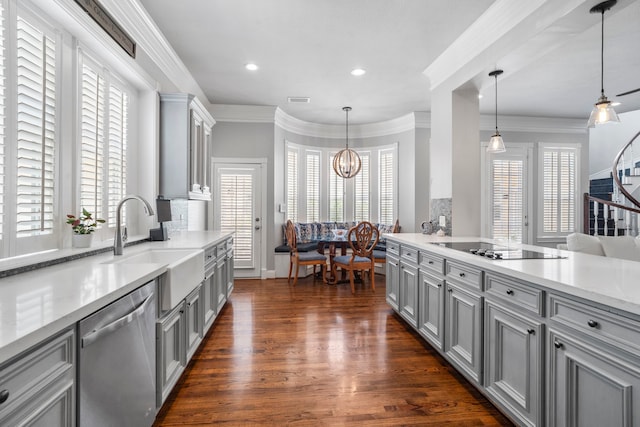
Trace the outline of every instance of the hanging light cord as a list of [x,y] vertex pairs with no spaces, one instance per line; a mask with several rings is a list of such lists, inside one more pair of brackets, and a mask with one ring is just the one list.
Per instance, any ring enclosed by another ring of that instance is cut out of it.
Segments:
[[499,134],[498,129],[498,103],[497,96],[498,98],[497,79],[497,74],[494,75],[495,79],[495,121],[496,135]]
[[345,108],[346,116],[346,149],[350,148],[349,147],[349,137],[348,139],[349,131],[349,121],[348,123],[349,108]]
[[604,96],[604,14],[605,10],[603,9],[601,13],[601,95]]

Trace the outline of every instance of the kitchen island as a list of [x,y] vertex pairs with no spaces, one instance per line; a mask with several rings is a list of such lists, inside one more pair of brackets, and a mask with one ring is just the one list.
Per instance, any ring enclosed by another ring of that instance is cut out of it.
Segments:
[[[578,425],[583,426],[619,425],[640,426],[640,263],[527,245],[512,244],[473,237],[439,237],[420,234],[387,234],[386,297],[389,304],[407,324],[413,328],[475,386],[518,424],[536,426]],[[468,250],[454,250],[464,242],[490,245],[497,243],[502,259],[488,258]],[[532,251],[536,258],[508,257],[512,253]]]

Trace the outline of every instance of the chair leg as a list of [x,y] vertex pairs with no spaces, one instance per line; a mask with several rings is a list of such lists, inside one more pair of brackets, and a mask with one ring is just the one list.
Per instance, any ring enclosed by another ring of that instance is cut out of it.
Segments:
[[325,284],[327,283],[327,277],[326,264],[327,263],[321,265],[322,282]]
[[288,283],[290,283],[292,275],[293,262],[290,258],[290,264],[288,278]]
[[370,268],[371,280],[371,286],[372,292],[375,292],[375,273],[373,265],[371,269]]
[[299,270],[299,264],[296,263],[295,268],[295,273],[293,285],[295,286],[297,285]]
[[353,270],[349,270],[349,275],[351,288],[352,294],[355,294],[354,277],[354,272]]

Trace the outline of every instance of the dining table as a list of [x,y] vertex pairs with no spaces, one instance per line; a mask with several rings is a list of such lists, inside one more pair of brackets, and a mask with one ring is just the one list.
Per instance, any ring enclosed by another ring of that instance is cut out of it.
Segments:
[[[327,236],[318,241],[317,251],[321,254],[325,255],[325,252],[328,251],[329,259],[329,270],[327,273],[327,283],[334,285],[341,283],[346,283],[349,281],[346,277],[346,271],[342,270],[340,280],[333,272],[333,261],[339,249],[341,255],[347,255],[347,250],[350,245],[348,240],[343,237]],[[355,280],[359,280],[358,276]]]

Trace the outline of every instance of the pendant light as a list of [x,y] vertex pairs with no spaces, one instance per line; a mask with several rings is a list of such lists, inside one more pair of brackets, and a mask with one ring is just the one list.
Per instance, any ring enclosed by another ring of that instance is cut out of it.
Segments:
[[352,107],[342,107],[346,114],[346,148],[338,152],[335,156],[333,162],[333,169],[337,175],[343,178],[351,178],[357,175],[361,168],[361,159],[357,152],[349,148],[348,125],[348,114]]
[[591,128],[598,124],[613,122],[620,122],[620,121],[611,103],[604,94],[603,81],[604,83],[604,13],[616,4],[618,0],[607,0],[596,5],[590,9],[590,13],[601,13],[601,95],[595,104],[588,121],[588,127]]
[[486,151],[490,153],[500,153],[506,151],[503,140],[498,130],[497,117],[498,117],[497,108],[497,99],[498,95],[497,90],[497,77],[503,73],[503,70],[497,70],[491,71],[488,76],[495,77],[495,134],[491,138],[487,147]]

